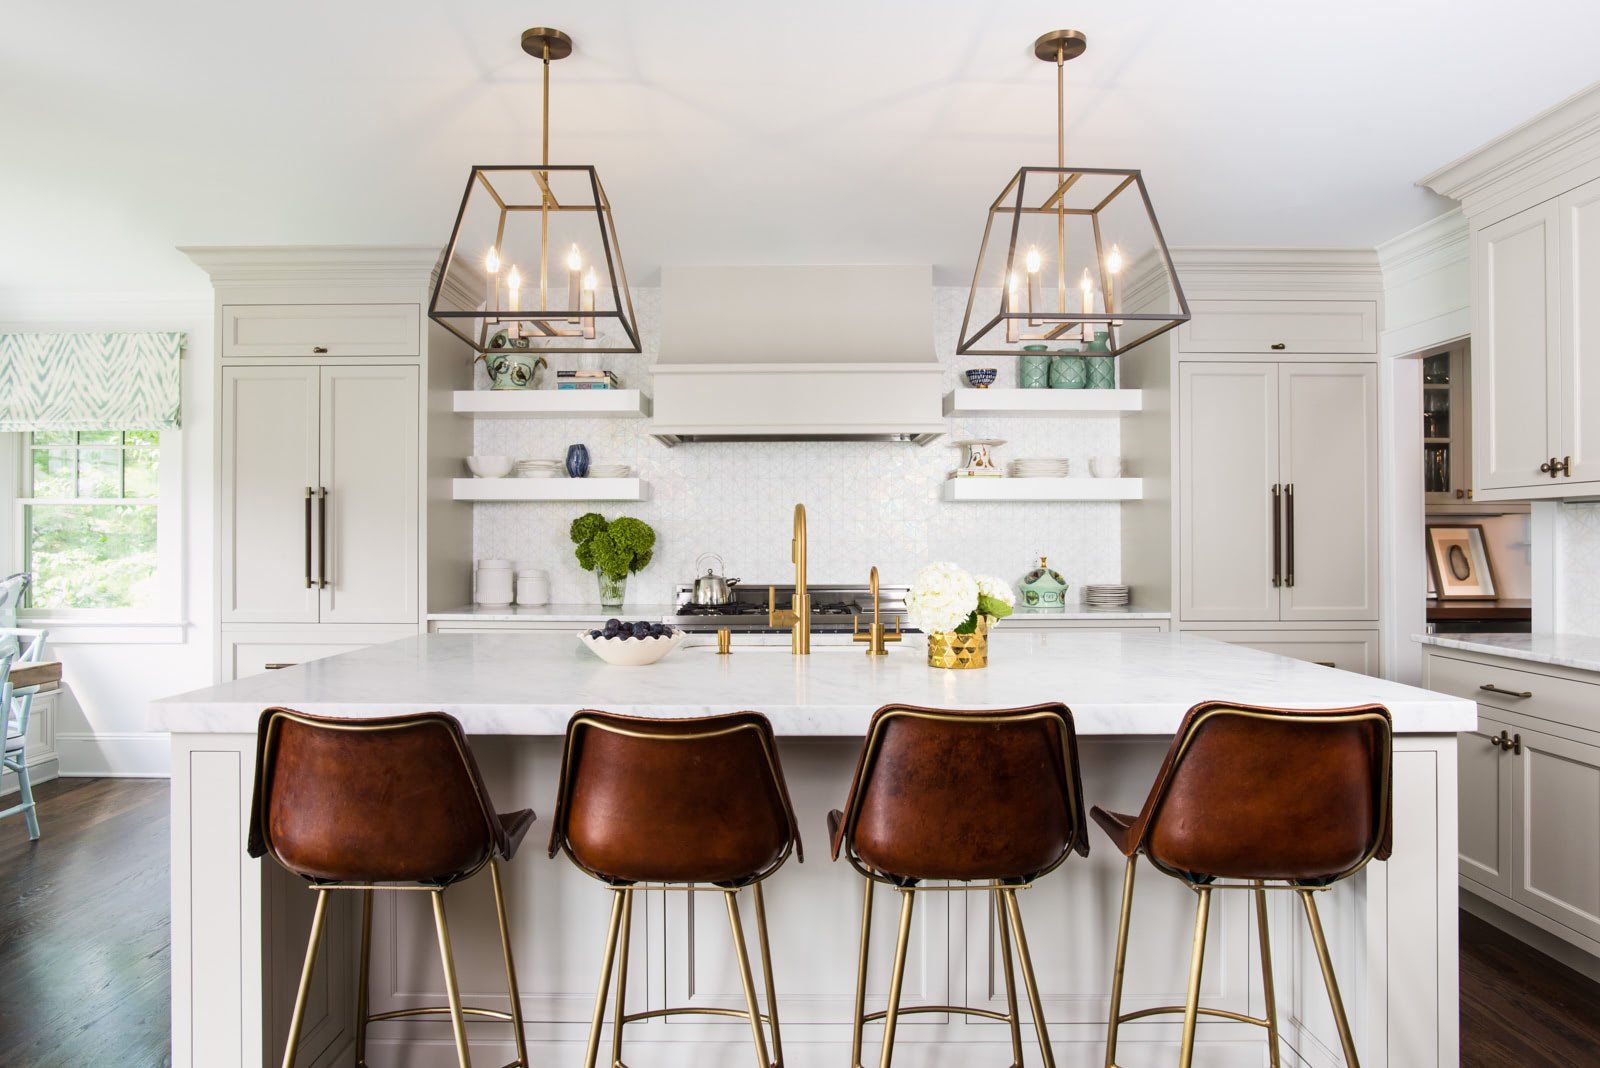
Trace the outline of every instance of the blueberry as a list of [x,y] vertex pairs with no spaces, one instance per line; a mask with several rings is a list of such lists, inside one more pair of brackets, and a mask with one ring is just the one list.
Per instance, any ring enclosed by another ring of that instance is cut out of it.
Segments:
[[635,622],[632,626],[632,633],[634,637],[642,639],[651,635],[650,623],[641,621]]
[[619,629],[624,625],[620,619],[614,617],[608,619],[605,624],[605,629],[610,630],[615,630]]
[[596,639],[600,638],[603,632],[598,629],[594,629],[589,632],[590,637]]
[[664,625],[660,623],[652,623],[650,626],[650,632],[653,637],[662,637],[666,636],[666,629]]

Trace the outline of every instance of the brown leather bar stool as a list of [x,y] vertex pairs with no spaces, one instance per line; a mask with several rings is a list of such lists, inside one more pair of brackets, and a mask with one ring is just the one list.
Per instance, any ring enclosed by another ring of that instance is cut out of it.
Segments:
[[[1391,852],[1392,725],[1387,709],[1377,705],[1331,710],[1287,710],[1214,702],[1194,706],[1183,720],[1141,812],[1136,817],[1094,808],[1091,814],[1127,859],[1104,1065],[1114,1068],[1118,1031],[1122,1023],[1159,1014],[1184,1013],[1180,1065],[1191,1065],[1198,1017],[1204,1015],[1253,1024],[1267,1029],[1271,1066],[1279,1066],[1278,1032],[1265,891],[1288,888],[1300,896],[1315,945],[1347,1064],[1356,1068],[1359,1063],[1314,896]],[[1186,883],[1198,896],[1186,1004],[1120,1013],[1137,858],[1141,852],[1155,868]],[[1263,972],[1265,1019],[1198,1005],[1211,892],[1232,889],[1253,890]]]
[[[596,1064],[613,964],[616,968],[616,1001],[610,1065],[620,1065],[624,1025],[640,1020],[677,1015],[735,1016],[749,1021],[759,1068],[783,1068],[782,1048],[762,885],[794,853],[803,861],[802,849],[770,722],[757,712],[684,719],[656,719],[586,711],[577,713],[568,724],[550,857],[563,850],[578,868],[613,888],[613,905],[586,1056],[588,1068]],[[670,1008],[629,1014],[626,1010],[626,985],[634,894],[645,889],[722,892],[724,897],[746,1001],[746,1011],[715,1008]],[[752,890],[768,1012],[760,1013],[737,897],[746,888]],[[770,1060],[762,1023],[770,1025],[772,1043]]]
[[[511,859],[536,816],[530,809],[497,815],[458,721],[442,712],[368,719],[331,718],[271,707],[259,718],[257,767],[248,846],[250,857],[270,854],[279,864],[308,881],[318,897],[285,1051],[283,1068],[293,1067],[330,892],[348,890],[363,895],[355,1061],[364,1068],[366,1032],[369,1022],[448,1013],[461,1068],[471,1065],[464,1020],[467,1014],[511,1023],[518,1058],[505,1068],[528,1068],[528,1058],[498,861]],[[449,1005],[369,1014],[368,981],[373,893],[376,889],[430,893]],[[462,1007],[444,907],[445,890],[488,866],[491,875],[510,1000],[510,1012]]]
[[[860,1068],[863,1028],[868,1021],[884,1020],[881,1068],[890,1068],[898,1018],[915,1013],[958,1013],[1002,1021],[1009,1024],[1014,1062],[1020,1068],[1024,1059],[1010,940],[1015,939],[1043,1063],[1053,1068],[1054,1060],[1016,894],[1059,866],[1071,852],[1089,855],[1074,723],[1066,705],[1045,704],[1008,710],[964,711],[895,706],[882,707],[872,719],[845,808],[828,815],[834,860],[842,853],[865,878],[851,1061],[852,1068]],[[979,891],[991,894],[1000,938],[1009,1012],[950,1006],[900,1007],[914,903],[917,892]],[[882,882],[902,895],[898,936],[887,1010],[865,1014],[865,990],[874,888]],[[923,886],[925,880],[962,884]]]

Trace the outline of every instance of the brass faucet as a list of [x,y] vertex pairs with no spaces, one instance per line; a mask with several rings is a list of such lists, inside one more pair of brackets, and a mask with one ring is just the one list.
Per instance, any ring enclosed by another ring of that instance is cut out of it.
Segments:
[[810,651],[811,617],[811,599],[806,587],[807,551],[806,515],[804,504],[796,504],[794,511],[791,555],[795,566],[795,587],[789,610],[776,609],[775,587],[769,585],[769,627],[789,626],[791,630],[791,651],[793,655],[808,655]]
[[895,618],[895,629],[891,634],[880,620],[880,585],[878,568],[874,566],[870,570],[869,584],[872,607],[872,622],[865,633],[859,632],[860,614],[856,615],[853,620],[852,641],[868,643],[867,656],[878,656],[887,654],[886,643],[903,641],[899,617]]

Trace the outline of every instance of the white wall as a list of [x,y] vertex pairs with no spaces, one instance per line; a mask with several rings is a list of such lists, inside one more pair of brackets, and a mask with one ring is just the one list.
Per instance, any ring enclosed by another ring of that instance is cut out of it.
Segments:
[[[651,499],[640,504],[566,505],[519,503],[475,504],[475,556],[513,558],[521,566],[549,569],[555,601],[593,602],[597,595],[593,576],[578,569],[567,534],[572,519],[592,507],[609,517],[632,514],[653,524],[660,542],[650,567],[630,579],[629,601],[667,604],[675,584],[691,580],[697,555],[712,550],[724,556],[728,574],[754,582],[786,582],[793,576],[789,553],[792,506],[803,501],[808,512],[811,582],[865,584],[870,567],[877,564],[886,583],[905,583],[927,561],[947,558],[1016,583],[1043,553],[1077,591],[1084,583],[1117,581],[1120,571],[1120,506],[1114,503],[956,504],[939,501],[940,483],[961,458],[950,442],[970,436],[1008,439],[996,454],[1003,461],[1020,457],[1068,457],[1075,474],[1086,474],[1090,455],[1119,452],[1120,426],[1116,416],[1066,419],[952,420],[949,437],[928,446],[899,443],[705,443],[666,448],[648,437],[643,421],[482,420],[476,427],[477,452],[558,460],[571,442],[585,442],[595,461],[631,463],[651,485]],[[658,349],[659,288],[634,290],[646,351],[640,356],[611,358],[626,385],[649,388],[648,368]],[[958,372],[954,349],[965,288],[936,288],[935,348],[946,369],[946,387],[954,388]],[[1016,385],[1016,360],[997,357],[998,386]],[[962,359],[960,371],[981,363]]]
[[181,330],[188,336],[182,364],[182,429],[178,432],[182,471],[183,534],[182,617],[178,626],[111,628],[53,625],[48,654],[63,661],[65,693],[58,704],[57,745],[62,775],[166,775],[169,762],[167,736],[144,731],[145,705],[153,699],[211,684],[213,671],[211,627],[214,493],[213,314],[208,295],[193,298],[74,295],[70,298],[16,297],[0,300],[0,332],[53,331]]

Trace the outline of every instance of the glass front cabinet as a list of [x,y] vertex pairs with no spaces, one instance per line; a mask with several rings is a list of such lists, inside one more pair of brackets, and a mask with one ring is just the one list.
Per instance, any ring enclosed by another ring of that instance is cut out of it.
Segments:
[[1470,369],[1465,348],[1456,348],[1423,357],[1423,449],[1425,498],[1427,506],[1464,505],[1472,501],[1470,421]]

